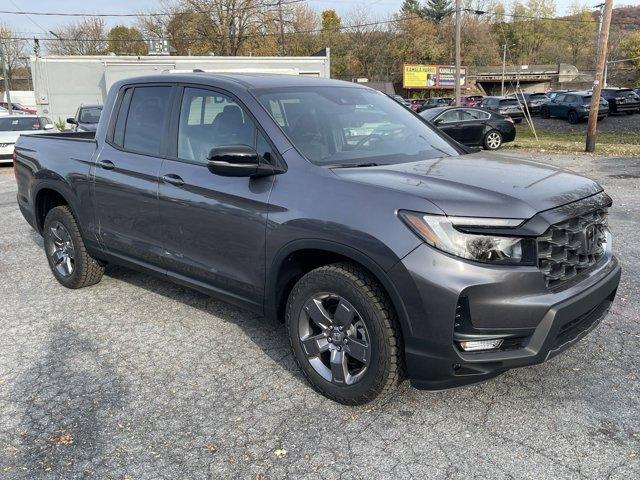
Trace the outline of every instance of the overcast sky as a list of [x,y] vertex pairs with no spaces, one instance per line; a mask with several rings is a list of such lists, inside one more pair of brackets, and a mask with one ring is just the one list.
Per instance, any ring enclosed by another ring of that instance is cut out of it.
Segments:
[[[135,13],[153,8],[159,4],[158,0],[111,0],[107,1],[87,0],[57,0],[53,2],[38,0],[0,0],[0,10],[17,11],[31,11],[95,13]],[[374,16],[382,18],[397,11],[403,0],[307,0],[308,4],[318,11],[326,9],[335,9],[339,15],[345,15],[357,8],[364,8]],[[31,36],[36,34],[43,35],[50,30],[73,19],[62,17],[31,16],[31,20],[25,16],[13,15],[1,15],[0,22],[8,25],[14,30]],[[556,0],[557,9],[559,13],[563,13],[574,0]],[[640,5],[640,0],[615,0],[614,5]],[[109,26],[119,23],[131,23],[130,19],[105,19]],[[581,0],[586,5],[596,5],[601,0]]]

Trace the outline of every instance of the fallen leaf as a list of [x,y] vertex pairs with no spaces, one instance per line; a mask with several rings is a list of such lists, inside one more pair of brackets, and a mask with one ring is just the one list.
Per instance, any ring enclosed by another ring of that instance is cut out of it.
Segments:
[[282,458],[287,455],[288,452],[284,449],[278,449],[274,452],[277,458]]

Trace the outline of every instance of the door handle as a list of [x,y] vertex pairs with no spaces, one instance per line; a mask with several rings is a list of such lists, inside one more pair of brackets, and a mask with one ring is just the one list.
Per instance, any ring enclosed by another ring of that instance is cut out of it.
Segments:
[[114,163],[109,160],[99,160],[96,165],[106,170],[113,170],[115,167]]
[[183,179],[178,175],[174,174],[166,174],[161,177],[162,181],[169,184],[176,186],[182,186],[184,183]]

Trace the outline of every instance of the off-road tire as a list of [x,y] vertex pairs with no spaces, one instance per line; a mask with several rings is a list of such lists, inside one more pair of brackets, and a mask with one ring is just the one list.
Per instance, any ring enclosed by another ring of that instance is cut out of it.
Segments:
[[[288,298],[285,321],[294,357],[300,368],[311,385],[321,394],[339,403],[350,405],[359,405],[387,397],[404,378],[403,350],[401,333],[395,312],[386,294],[375,279],[367,272],[359,266],[347,262],[332,264],[315,269],[303,276],[294,286]],[[357,383],[350,385],[339,385],[327,380],[316,372],[305,355],[298,333],[298,322],[305,302],[318,292],[332,292],[346,299],[356,308],[367,327],[370,336],[371,360],[364,375]]]
[[[104,266],[97,260],[90,256],[87,251],[75,218],[70,208],[66,205],[56,207],[50,210],[47,214],[44,222],[43,233],[45,247],[45,251],[49,265],[54,276],[60,284],[68,288],[73,289],[81,288],[98,283],[101,279],[104,272]],[[51,231],[51,227],[56,222],[62,224],[68,233],[72,244],[74,253],[74,267],[72,273],[67,276],[63,276],[56,270],[53,259],[49,252],[53,238]]]

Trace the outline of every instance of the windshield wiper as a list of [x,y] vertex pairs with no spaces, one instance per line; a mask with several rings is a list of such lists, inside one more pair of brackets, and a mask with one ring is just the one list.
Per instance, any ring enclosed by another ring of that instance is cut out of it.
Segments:
[[373,167],[378,166],[381,164],[370,162],[365,162],[361,163],[343,163],[329,164],[325,165],[325,167],[330,168],[350,168],[369,167]]

